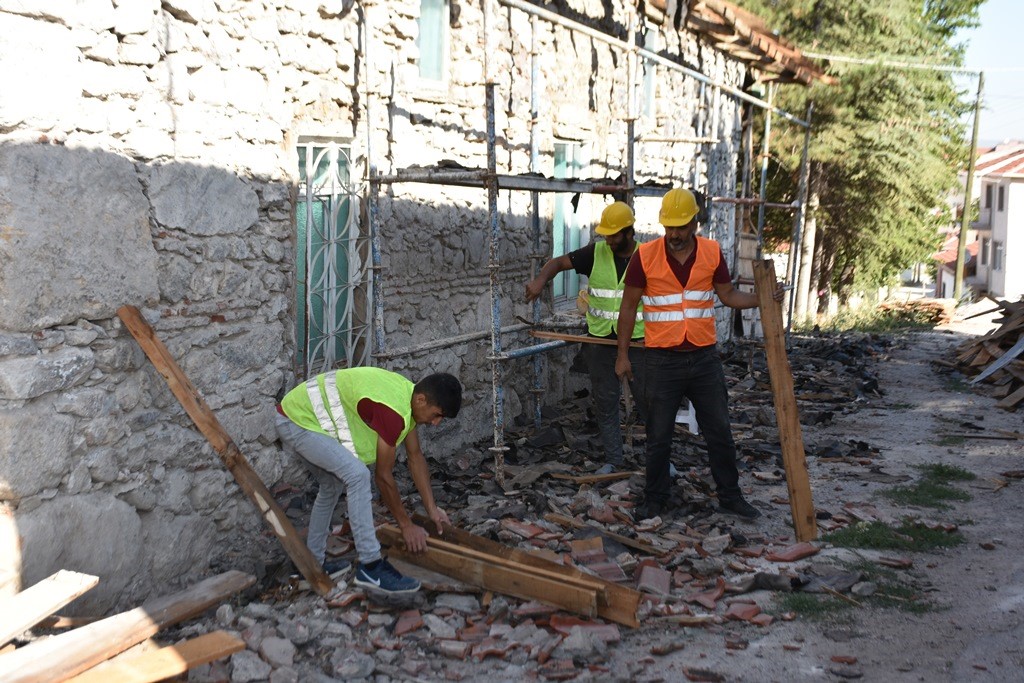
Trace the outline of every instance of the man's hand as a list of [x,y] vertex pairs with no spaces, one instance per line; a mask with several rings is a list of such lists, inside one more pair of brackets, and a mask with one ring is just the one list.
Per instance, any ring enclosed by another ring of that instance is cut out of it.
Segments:
[[777,302],[781,303],[784,299],[786,294],[786,288],[783,282],[777,281],[776,284],[776,288],[773,294],[773,299]]
[[436,507],[428,514],[436,526],[438,535],[443,535],[445,525],[450,523],[447,513],[442,508]]
[[543,292],[546,281],[540,277],[537,277],[525,285],[525,301],[528,303],[533,301],[539,297]]
[[628,381],[633,381],[633,374],[631,368],[631,363],[628,357],[617,356],[615,367],[615,372],[620,381],[624,379]]
[[410,524],[402,528],[402,535],[407,550],[415,554],[421,553],[426,551],[428,534],[424,528],[414,524]]

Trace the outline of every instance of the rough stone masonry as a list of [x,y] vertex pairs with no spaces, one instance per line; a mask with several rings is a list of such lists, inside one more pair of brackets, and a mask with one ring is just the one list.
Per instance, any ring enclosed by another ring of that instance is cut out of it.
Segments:
[[[297,145],[311,139],[347,149],[356,193],[363,196],[368,165],[383,172],[450,159],[472,168],[485,163],[482,19],[480,3],[458,3],[445,34],[446,78],[425,82],[418,68],[419,2],[184,0],[56,0],[44,4],[0,0],[0,269],[0,558],[0,592],[30,585],[61,568],[98,574],[101,584],[75,605],[83,613],[137,604],[151,593],[190,582],[214,565],[250,570],[263,561],[252,542],[262,523],[114,314],[124,304],[138,305],[268,486],[305,475],[279,451],[271,419],[275,399],[305,373],[296,363]],[[390,349],[489,329],[487,194],[477,189],[403,185],[384,188],[381,198],[385,338]],[[538,21],[540,112],[535,130],[545,174],[553,173],[555,144],[569,145],[585,158],[578,175],[615,178],[625,166],[626,56],[583,36]],[[494,18],[499,168],[508,173],[527,172],[530,162],[530,22],[522,12],[502,10]],[[448,348],[390,359],[385,365],[414,378],[433,370],[455,372],[467,387],[466,408],[456,423],[424,434],[428,454],[439,458],[492,432],[489,342],[480,339]],[[533,252],[528,193],[500,194],[502,325],[530,315],[520,296]],[[657,70],[654,103],[639,127],[666,136],[695,135],[698,85],[693,81]],[[740,86],[745,68],[686,36],[652,23],[662,54],[680,56],[712,77]],[[695,146],[652,142],[637,146],[637,181],[689,182]],[[723,99],[706,184],[713,193],[725,193],[734,179],[739,121],[735,105]],[[603,31],[624,35],[625,3],[559,3]],[[505,417],[509,421],[530,406],[530,360],[506,366]],[[545,357],[545,401],[556,402],[570,390],[570,350]],[[555,197],[541,195],[542,253],[549,253]],[[577,215],[584,234],[606,199],[583,197]],[[729,244],[732,212],[715,211],[711,232]],[[637,203],[642,222],[650,223],[652,204]],[[527,344],[526,335],[509,335],[507,349]],[[357,224],[367,231],[364,202]]]

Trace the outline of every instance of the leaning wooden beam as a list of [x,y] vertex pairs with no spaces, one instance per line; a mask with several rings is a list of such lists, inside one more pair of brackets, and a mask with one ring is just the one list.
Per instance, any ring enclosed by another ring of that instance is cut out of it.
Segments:
[[205,580],[182,592],[152,600],[133,610],[112,616],[83,627],[32,643],[0,658],[0,679],[6,683],[41,683],[45,681],[65,680],[84,671],[145,640],[164,628],[197,615],[254,583],[256,577],[232,570]]
[[[491,540],[451,526],[446,524],[440,537],[456,544],[492,555],[514,561],[524,566],[547,570],[566,577],[574,577],[597,583],[603,588],[598,594],[597,614],[601,617],[631,627],[639,627],[637,612],[641,596],[639,592],[628,587],[593,576],[573,567],[560,564],[534,554],[516,548],[512,548]],[[414,515],[414,521],[422,526],[433,536],[437,536],[436,527],[430,520],[420,515]]]
[[216,631],[186,641],[179,644],[140,653],[126,652],[108,661],[102,663],[71,679],[69,683],[108,683],[113,680],[122,683],[152,683],[183,674],[193,668],[229,656],[246,648],[245,642],[224,631]]
[[99,577],[66,570],[59,571],[16,595],[0,600],[0,645],[4,644],[35,625],[92,588],[98,583]]
[[199,430],[208,440],[243,491],[253,502],[298,569],[318,594],[327,595],[333,590],[334,584],[315,559],[265,485],[223,427],[198,391],[182,371],[165,346],[134,306],[124,306],[118,310],[118,315],[144,351]]
[[569,582],[558,576],[551,578],[513,567],[492,562],[485,558],[466,556],[457,546],[431,539],[425,552],[414,554],[404,550],[401,531],[391,525],[378,528],[378,535],[382,543],[390,547],[389,554],[402,560],[446,575],[491,591],[527,600],[536,600],[589,617],[597,616],[597,592],[575,583]]
[[597,530],[600,534],[625,546],[646,554],[656,556],[665,554],[666,551],[644,542],[623,535],[608,531],[598,525],[581,522],[569,516],[556,513],[545,513],[544,519],[564,527],[580,529],[588,527]]
[[809,541],[817,538],[817,531],[798,410],[795,397],[793,378],[785,347],[785,341],[780,304],[772,297],[776,287],[776,277],[773,263],[770,259],[753,262],[756,290],[764,337],[767,360],[773,395],[794,528],[799,541]]

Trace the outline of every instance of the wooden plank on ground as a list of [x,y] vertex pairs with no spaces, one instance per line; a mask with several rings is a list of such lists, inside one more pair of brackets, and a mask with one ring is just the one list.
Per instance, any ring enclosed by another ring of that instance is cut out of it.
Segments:
[[556,479],[571,481],[576,484],[590,484],[627,479],[635,475],[643,474],[638,471],[625,471],[623,472],[614,472],[606,474],[583,475],[577,476],[561,473],[552,473],[551,476]]
[[1021,337],[1013,346],[970,382],[971,385],[976,384],[1010,363],[1010,362],[1024,351],[1024,337]]
[[204,580],[184,591],[149,601],[137,608],[52,637],[34,642],[0,658],[0,681],[7,683],[40,683],[47,681],[64,680],[85,671],[143,641],[164,628],[197,615],[254,583],[256,577],[232,570]]
[[[635,590],[588,574],[574,567],[560,564],[531,553],[499,543],[448,525],[444,529],[444,534],[440,537],[466,547],[473,548],[493,556],[500,556],[514,561],[522,565],[545,569],[562,575],[583,578],[600,583],[604,591],[598,592],[597,616],[634,628],[639,626],[637,615],[641,594]],[[414,521],[424,527],[433,536],[437,536],[436,527],[426,518],[420,515],[414,515]]]
[[[432,536],[427,539],[428,546],[456,553],[472,559],[476,559],[517,571],[521,571],[545,578],[561,581],[601,593],[604,589],[604,584],[599,578],[585,575],[576,576],[560,571],[531,564],[525,564],[499,554],[493,554],[469,546],[451,542],[438,536]],[[378,530],[382,542],[386,542],[389,546],[404,545],[400,529],[391,525],[382,525]]]
[[0,645],[4,644],[35,625],[97,585],[99,577],[67,570],[61,570],[23,591],[14,595],[0,600]]
[[817,537],[815,514],[812,500],[799,415],[795,397],[792,370],[786,354],[784,330],[780,304],[774,300],[773,295],[777,285],[774,264],[771,260],[754,261],[756,290],[764,335],[766,354],[774,401],[793,522],[798,542],[809,541]]
[[592,524],[580,522],[571,517],[556,513],[547,513],[544,517],[546,520],[566,527],[575,528],[582,528],[586,527],[593,528],[604,536],[615,541],[640,552],[650,555],[662,555],[666,552],[650,544],[622,535],[610,532],[599,526]]
[[298,569],[318,594],[326,595],[334,589],[334,583],[315,559],[263,482],[222,426],[199,392],[182,371],[165,346],[134,306],[124,306],[118,310],[118,315],[135,338],[201,433],[206,437],[244,492],[253,502]]
[[186,641],[182,643],[142,653],[126,652],[71,679],[69,683],[108,683],[113,680],[122,683],[152,683],[183,674],[193,668],[229,656],[246,648],[245,642],[224,631],[216,631]]
[[1018,404],[1024,401],[1024,384],[1013,393],[998,402],[996,406],[1000,408],[1010,410],[1015,409]]
[[597,592],[558,578],[550,578],[466,555],[457,551],[457,547],[440,547],[429,543],[426,552],[413,554],[403,549],[401,542],[401,533],[394,527],[383,527],[377,530],[382,542],[390,546],[389,554],[407,562],[430,569],[491,591],[527,600],[536,600],[589,617],[597,616]]

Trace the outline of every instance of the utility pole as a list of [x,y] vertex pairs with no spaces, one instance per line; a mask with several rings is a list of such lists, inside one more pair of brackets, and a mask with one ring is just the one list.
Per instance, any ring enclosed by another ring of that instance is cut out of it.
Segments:
[[959,301],[962,295],[967,237],[970,211],[972,203],[971,193],[974,177],[981,105],[984,81],[984,71],[978,71],[978,87],[974,112],[973,129],[969,155],[969,161],[961,219],[955,273],[953,298]]

